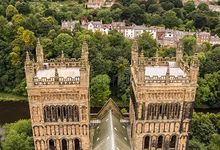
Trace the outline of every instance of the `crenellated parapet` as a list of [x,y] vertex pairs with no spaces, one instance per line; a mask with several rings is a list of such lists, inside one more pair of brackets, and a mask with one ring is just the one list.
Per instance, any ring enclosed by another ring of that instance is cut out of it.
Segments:
[[145,57],[142,51],[139,55],[138,51],[138,48],[136,40],[133,44],[132,49],[132,61],[131,65],[132,69],[132,75],[133,79],[136,84],[143,85],[148,84],[146,85],[161,84],[167,84],[171,85],[184,84],[194,84],[198,81],[197,80],[199,65],[198,59],[195,53],[190,63],[190,65],[186,62],[183,59],[182,48],[178,42],[178,46],[176,50],[176,57],[160,57],[158,56],[158,52],[156,52],[156,56],[151,58]]
[[89,86],[89,77],[90,67],[88,61],[88,46],[86,42],[83,43],[82,47],[82,51],[81,58],[75,59],[77,58],[66,58],[65,59],[63,51],[60,57],[53,59],[44,59],[43,50],[43,49],[40,43],[40,40],[38,40],[36,50],[36,57],[37,61],[35,61],[31,60],[28,52],[27,51],[25,65],[25,70],[27,81],[27,85],[28,87],[35,86],[40,86],[61,85],[78,85]]

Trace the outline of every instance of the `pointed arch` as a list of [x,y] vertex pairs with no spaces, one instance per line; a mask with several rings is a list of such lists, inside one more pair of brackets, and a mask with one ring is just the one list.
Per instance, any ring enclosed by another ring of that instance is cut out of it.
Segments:
[[79,107],[76,105],[74,105],[73,108],[73,120],[74,122],[78,122],[79,120]]

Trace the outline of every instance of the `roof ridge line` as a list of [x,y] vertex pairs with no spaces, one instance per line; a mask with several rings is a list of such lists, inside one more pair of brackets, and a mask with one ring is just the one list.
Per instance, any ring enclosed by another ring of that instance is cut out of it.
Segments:
[[110,125],[111,131],[112,145],[112,150],[115,150],[115,139],[114,134],[113,121],[112,116],[112,112],[110,109],[109,114],[110,112]]

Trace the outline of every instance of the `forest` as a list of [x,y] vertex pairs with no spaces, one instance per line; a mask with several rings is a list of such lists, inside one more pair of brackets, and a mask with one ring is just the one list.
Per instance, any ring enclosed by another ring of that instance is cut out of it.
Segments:
[[[209,10],[208,4],[200,3],[197,8],[192,0],[183,5],[182,0],[150,0],[146,1],[138,0],[119,0],[110,8],[102,9],[86,9],[85,4],[83,0],[74,1],[70,0],[51,1],[41,0],[5,0],[0,2],[0,92],[4,94],[9,94],[27,97],[24,70],[24,64],[26,51],[30,52],[32,58],[35,58],[35,47],[38,37],[44,49],[45,58],[51,58],[60,57],[62,50],[66,57],[80,57],[81,45],[85,39],[89,46],[89,56],[91,68],[90,79],[91,77],[91,106],[101,106],[111,97],[121,106],[127,106],[129,103],[130,85],[130,52],[132,40],[124,38],[122,34],[112,30],[108,35],[103,34],[99,32],[93,33],[77,26],[72,32],[67,30],[61,30],[61,24],[62,20],[79,20],[86,17],[89,20],[101,20],[105,23],[110,23],[113,21],[125,21],[128,25],[134,23],[138,25],[144,24],[148,26],[163,26],[167,28],[176,29],[184,31],[207,31],[214,35],[220,36],[220,22],[219,13]],[[211,108],[220,107],[220,47],[217,45],[211,45],[207,43],[202,44],[197,51],[195,50],[196,40],[195,36],[190,36],[182,38],[183,50],[185,60],[190,60],[193,53],[197,52],[200,62],[200,71],[195,107],[207,107]],[[188,146],[192,149],[206,149],[215,150],[220,149],[220,129],[219,114],[212,114],[194,113],[192,123],[191,141]],[[154,56],[156,51],[159,50],[159,56],[175,56],[175,49],[160,47],[149,33],[145,33],[137,39],[139,44],[140,50],[143,50],[146,57]],[[14,132],[19,132],[19,124],[6,125],[6,140],[2,145],[5,150],[12,149],[13,142],[17,142]],[[30,150],[32,145],[27,136],[31,138],[30,132],[24,129],[26,133],[20,133],[15,135],[20,139],[25,139],[22,143],[27,145],[21,147],[28,146]],[[21,121],[20,126],[24,123],[24,127],[31,124],[27,121]]]

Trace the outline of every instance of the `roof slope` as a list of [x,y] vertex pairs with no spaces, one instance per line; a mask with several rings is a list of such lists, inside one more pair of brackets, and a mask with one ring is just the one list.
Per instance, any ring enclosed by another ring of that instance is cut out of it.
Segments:
[[93,150],[130,150],[130,142],[127,133],[126,127],[120,123],[120,120],[115,116],[113,114],[111,110],[109,110],[109,111],[106,115],[101,121],[101,122],[95,129],[93,140]]

